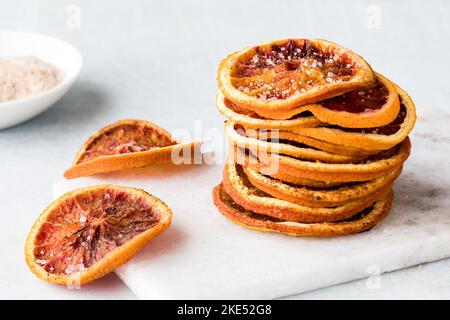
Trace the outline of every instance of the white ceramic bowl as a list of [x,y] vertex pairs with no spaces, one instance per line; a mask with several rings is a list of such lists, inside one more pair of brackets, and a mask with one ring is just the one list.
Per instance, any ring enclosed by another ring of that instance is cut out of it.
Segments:
[[44,35],[33,33],[10,31],[0,31],[0,57],[27,56],[34,56],[57,67],[61,72],[61,81],[58,85],[51,89],[34,96],[6,102],[0,102],[0,129],[13,126],[32,118],[46,110],[61,98],[70,88],[79,74],[82,64],[82,59],[81,55],[77,49],[71,45],[63,41]]

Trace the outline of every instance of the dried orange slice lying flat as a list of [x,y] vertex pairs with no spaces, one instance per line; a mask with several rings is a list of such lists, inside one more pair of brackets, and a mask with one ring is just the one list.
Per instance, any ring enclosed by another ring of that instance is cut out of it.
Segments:
[[72,166],[63,174],[67,178],[73,178],[126,169],[130,168],[147,166],[153,164],[168,163],[171,161],[173,153],[183,157],[183,152],[188,152],[192,155],[199,143],[194,143],[178,144],[167,131],[148,121],[140,120],[120,120],[115,123],[103,128],[90,137],[83,145],[77,154]]
[[361,149],[369,151],[374,150],[386,150],[398,144],[406,138],[413,128],[416,120],[415,105],[407,92],[396,86],[400,102],[400,109],[394,120],[388,124],[380,127],[370,128],[353,129],[341,127],[335,127],[301,128],[299,127],[291,130],[292,132],[326,142],[347,147],[352,147],[356,146]]
[[333,236],[353,234],[371,229],[387,215],[392,205],[393,194],[391,190],[382,198],[369,207],[363,210],[349,219],[335,222],[303,223],[286,221],[258,214],[244,208],[233,201],[223,188],[222,183],[213,189],[213,196],[214,204],[222,214],[234,222],[243,226],[260,231],[274,232],[278,232],[294,236]]
[[224,59],[220,64],[218,72],[219,87],[227,98],[240,107],[253,111],[268,118],[277,118],[277,114],[285,112],[302,105],[314,103],[329,98],[357,89],[368,86],[375,81],[374,73],[367,62],[355,53],[336,44],[325,40],[293,39],[284,39],[264,43],[235,53]]
[[45,209],[36,221],[27,238],[25,249],[26,261],[32,271],[37,277],[50,282],[65,285],[82,285],[103,276],[128,260],[134,255],[149,241],[168,227],[171,221],[172,213],[168,206],[157,198],[139,189],[109,185],[99,185],[69,192],[58,199]]

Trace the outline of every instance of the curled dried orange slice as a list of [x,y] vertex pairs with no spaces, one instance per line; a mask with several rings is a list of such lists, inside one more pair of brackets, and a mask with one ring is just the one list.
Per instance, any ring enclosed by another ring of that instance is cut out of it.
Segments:
[[284,139],[282,135],[275,137],[278,132],[266,132],[259,130],[256,131],[246,130],[240,125],[227,120],[225,127],[225,131],[230,142],[241,148],[249,149],[253,154],[268,153],[276,153],[290,156],[301,159],[305,159],[330,163],[345,163],[358,161],[368,157],[368,155],[357,153],[344,155],[340,154],[336,154],[321,150],[319,150],[306,144],[303,144],[296,141]]
[[286,120],[272,120],[263,118],[254,112],[246,109],[240,108],[224,96],[219,89],[216,98],[216,103],[218,111],[224,116],[233,121],[240,124],[249,129],[270,129],[287,130],[302,127],[316,127],[322,124],[322,122],[308,112],[303,112],[294,116],[290,119]]
[[379,222],[388,214],[392,204],[393,195],[392,191],[388,191],[386,195],[376,202],[371,206],[364,209],[357,214],[348,219],[333,222],[304,223],[288,221],[258,214],[244,208],[235,202],[225,191],[221,183],[213,189],[213,196],[214,204],[222,214],[234,222],[243,226],[260,231],[277,232],[293,236],[335,236],[353,234],[368,230],[375,226]]
[[379,190],[368,196],[342,205],[337,205],[333,207],[313,207],[291,202],[273,197],[252,185],[241,166],[229,162],[225,167],[222,185],[224,189],[234,202],[246,209],[256,213],[283,220],[309,223],[318,222],[331,222],[349,218],[371,205],[377,200],[385,194],[387,189]]
[[337,155],[343,155],[355,157],[366,157],[380,152],[383,150],[366,150],[358,148],[358,146],[344,146],[320,140],[303,135],[294,132],[275,129],[267,129],[249,128],[242,126],[245,135],[253,137],[264,141],[271,140],[279,140],[285,141],[289,144],[298,145],[300,144],[309,146],[313,148],[331,153]]
[[399,112],[400,107],[398,95],[394,84],[386,78],[379,74],[376,74],[376,81],[369,86],[348,92],[341,95],[312,104],[301,106],[285,112],[277,114],[277,118],[287,119],[307,111],[311,112],[318,119],[323,122],[348,128],[369,128],[382,126],[388,124],[394,120]]
[[353,182],[370,180],[384,175],[400,167],[406,160],[410,154],[411,144],[408,137],[402,143],[391,149],[372,156],[362,162],[350,163],[325,163],[309,161],[299,159],[281,155],[265,157],[261,159],[245,150],[237,148],[237,158],[240,164],[253,168],[264,174],[272,176],[277,173],[279,179],[284,176],[322,181],[339,182]]
[[73,178],[126,169],[131,168],[171,162],[173,153],[183,158],[184,151],[192,155],[199,143],[192,143],[178,144],[167,131],[148,121],[140,120],[126,120],[118,121],[99,130],[86,141],[77,154],[72,166],[63,174],[67,178]]
[[324,181],[308,179],[295,176],[291,176],[288,174],[279,171],[268,174],[264,173],[268,176],[283,182],[285,182],[295,186],[306,187],[311,187],[316,188],[327,189],[341,186],[346,184],[348,182],[330,181]]
[[166,204],[157,198],[139,189],[109,185],[99,185],[69,192],[58,199],[43,211],[33,226],[26,240],[25,253],[27,263],[34,274],[41,279],[51,282],[64,285],[82,285],[105,275],[134,256],[145,244],[168,227],[171,221],[172,213]]
[[367,62],[355,53],[336,44],[325,40],[293,39],[284,39],[264,43],[235,53],[224,59],[220,64],[218,72],[219,87],[227,98],[238,106],[275,119],[278,112],[285,112],[302,105],[313,103],[370,85],[375,81],[374,73]]
[[400,108],[394,120],[388,124],[380,127],[370,128],[347,128],[335,126],[312,128],[301,128],[299,127],[291,129],[292,132],[325,142],[346,147],[352,147],[356,146],[361,149],[368,151],[377,150],[384,150],[389,149],[398,144],[406,138],[413,128],[416,120],[415,105],[407,92],[396,86],[400,103]]
[[313,188],[296,186],[261,174],[256,170],[243,167],[244,171],[252,185],[259,189],[276,198],[303,205],[313,207],[333,207],[346,204],[370,196],[375,193],[390,186],[400,174],[402,168],[397,169],[385,175],[369,181],[358,183],[348,183],[332,188],[327,188],[323,189],[315,187]]

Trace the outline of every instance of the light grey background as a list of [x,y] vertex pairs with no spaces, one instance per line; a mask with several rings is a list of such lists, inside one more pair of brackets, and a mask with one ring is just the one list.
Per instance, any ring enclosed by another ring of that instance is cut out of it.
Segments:
[[[54,107],[31,121],[10,129],[0,131],[0,198],[2,213],[0,240],[0,298],[134,298],[114,274],[77,290],[69,290],[39,281],[29,272],[23,257],[23,248],[26,235],[35,218],[52,200],[52,184],[61,178],[62,173],[70,164],[79,146],[95,130],[120,118],[146,118],[170,130],[181,128],[192,129],[194,120],[202,120],[205,128],[221,128],[223,119],[215,110],[216,71],[219,60],[238,49],[267,40],[288,37],[325,38],[349,47],[366,58],[375,70],[387,76],[410,92],[420,112],[431,107],[447,109],[450,98],[449,79],[450,61],[448,57],[450,22],[450,2],[444,1],[248,1],[244,0],[212,1],[140,1],[72,0],[11,1],[3,0],[0,4],[0,29],[42,32],[69,41],[79,48],[84,58],[84,67],[79,79],[71,91]],[[363,280],[301,295],[296,298],[450,298],[450,264],[447,260],[382,276],[382,289],[368,291]],[[81,29],[70,30],[67,26],[69,16],[67,10],[73,4],[81,9]]]

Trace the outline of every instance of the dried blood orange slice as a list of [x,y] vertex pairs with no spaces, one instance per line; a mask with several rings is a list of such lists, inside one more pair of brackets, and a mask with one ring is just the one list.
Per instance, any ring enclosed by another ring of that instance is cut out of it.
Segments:
[[168,227],[171,221],[172,213],[168,206],[157,198],[139,189],[109,185],[99,185],[69,192],[58,199],[45,209],[36,221],[27,238],[25,249],[26,260],[32,272],[41,279],[58,284],[84,284],[103,276],[128,260],[149,241]]
[[396,85],[400,103],[400,107],[399,111],[396,115],[395,119],[388,124],[383,126],[372,128],[347,128],[336,126],[327,126],[315,128],[304,128],[298,127],[289,130],[295,133],[326,142],[347,147],[352,147],[356,146],[360,149],[368,151],[377,150],[384,150],[389,149],[402,142],[413,129],[416,119],[415,105],[408,93]]
[[389,190],[386,195],[371,206],[364,209],[357,214],[348,219],[332,222],[303,223],[299,222],[288,221],[256,213],[250,210],[244,208],[235,202],[225,191],[221,183],[213,189],[213,196],[214,204],[221,213],[228,218],[239,225],[260,231],[273,232],[277,232],[293,236],[338,236],[359,233],[370,229],[387,216],[392,204],[393,192]]
[[[279,140],[288,141],[293,144],[303,144],[314,148],[320,150],[326,151],[333,154],[339,155],[343,155],[363,158],[380,152],[383,150],[367,150],[359,149],[358,146],[347,146],[337,145],[332,143],[319,140],[306,136],[298,134],[294,132],[286,131],[276,131],[276,136]],[[250,130],[246,130],[247,133]],[[265,131],[260,131],[263,133]]]
[[264,131],[257,131],[245,130],[242,126],[231,121],[227,121],[225,124],[225,132],[230,142],[241,148],[250,149],[254,154],[265,153],[276,153],[291,156],[296,158],[305,159],[330,163],[341,163],[354,162],[369,157],[363,154],[343,155],[336,154],[321,150],[319,150],[306,144],[298,143],[295,141],[282,139],[281,135],[273,140],[273,135],[270,136],[271,132],[264,134]]
[[395,86],[391,81],[379,74],[376,74],[376,81],[369,86],[355,90],[312,104],[297,107],[283,113],[278,113],[278,118],[289,118],[307,111],[311,112],[316,118],[323,122],[333,125],[337,125],[348,128],[369,128],[382,126],[388,124],[394,120],[399,112],[400,106],[398,95]]
[[286,120],[276,120],[266,119],[260,116],[255,112],[245,109],[239,107],[224,96],[220,90],[219,90],[216,96],[216,103],[218,111],[224,116],[233,121],[242,125],[247,128],[256,129],[287,130],[300,127],[316,127],[322,124],[322,122],[308,112],[297,114],[291,118]]
[[383,190],[378,190],[363,198],[341,205],[337,205],[330,207],[323,206],[318,208],[318,203],[314,206],[303,205],[274,197],[255,187],[250,181],[241,166],[228,162],[225,167],[222,184],[225,191],[234,202],[246,209],[256,213],[284,220],[309,223],[316,222],[332,222],[350,218],[365,208],[371,205],[386,193],[387,188]]
[[115,123],[101,129],[89,138],[83,145],[77,154],[72,166],[64,174],[66,178],[73,178],[84,176],[136,167],[141,167],[159,163],[169,163],[172,159],[172,155],[174,152],[182,158],[184,152],[195,153],[195,148],[200,143],[192,143],[178,144],[167,131],[148,121],[140,120],[127,120],[119,120]]
[[267,175],[280,174],[285,176],[322,181],[339,182],[357,182],[370,180],[384,175],[400,167],[406,161],[409,156],[411,148],[409,137],[393,148],[372,156],[362,162],[350,163],[328,163],[308,161],[282,155],[272,156],[267,156],[261,159],[253,154],[240,148],[236,148],[237,156],[239,163],[259,171],[260,172]]
[[219,65],[218,76],[219,86],[225,96],[240,107],[252,110],[261,115],[265,114],[268,118],[276,118],[278,112],[285,112],[302,105],[313,103],[370,85],[376,80],[373,71],[365,60],[353,52],[334,43],[323,40],[295,39],[284,39],[265,43],[234,53],[223,60]]
[[393,183],[396,178],[400,175],[402,168],[397,169],[381,177],[361,183],[349,183],[332,188],[302,187],[293,185],[261,174],[256,170],[248,168],[244,168],[245,173],[252,185],[259,189],[276,198],[306,206],[313,207],[334,207],[346,204],[362,198],[368,197],[380,190],[385,189]]

